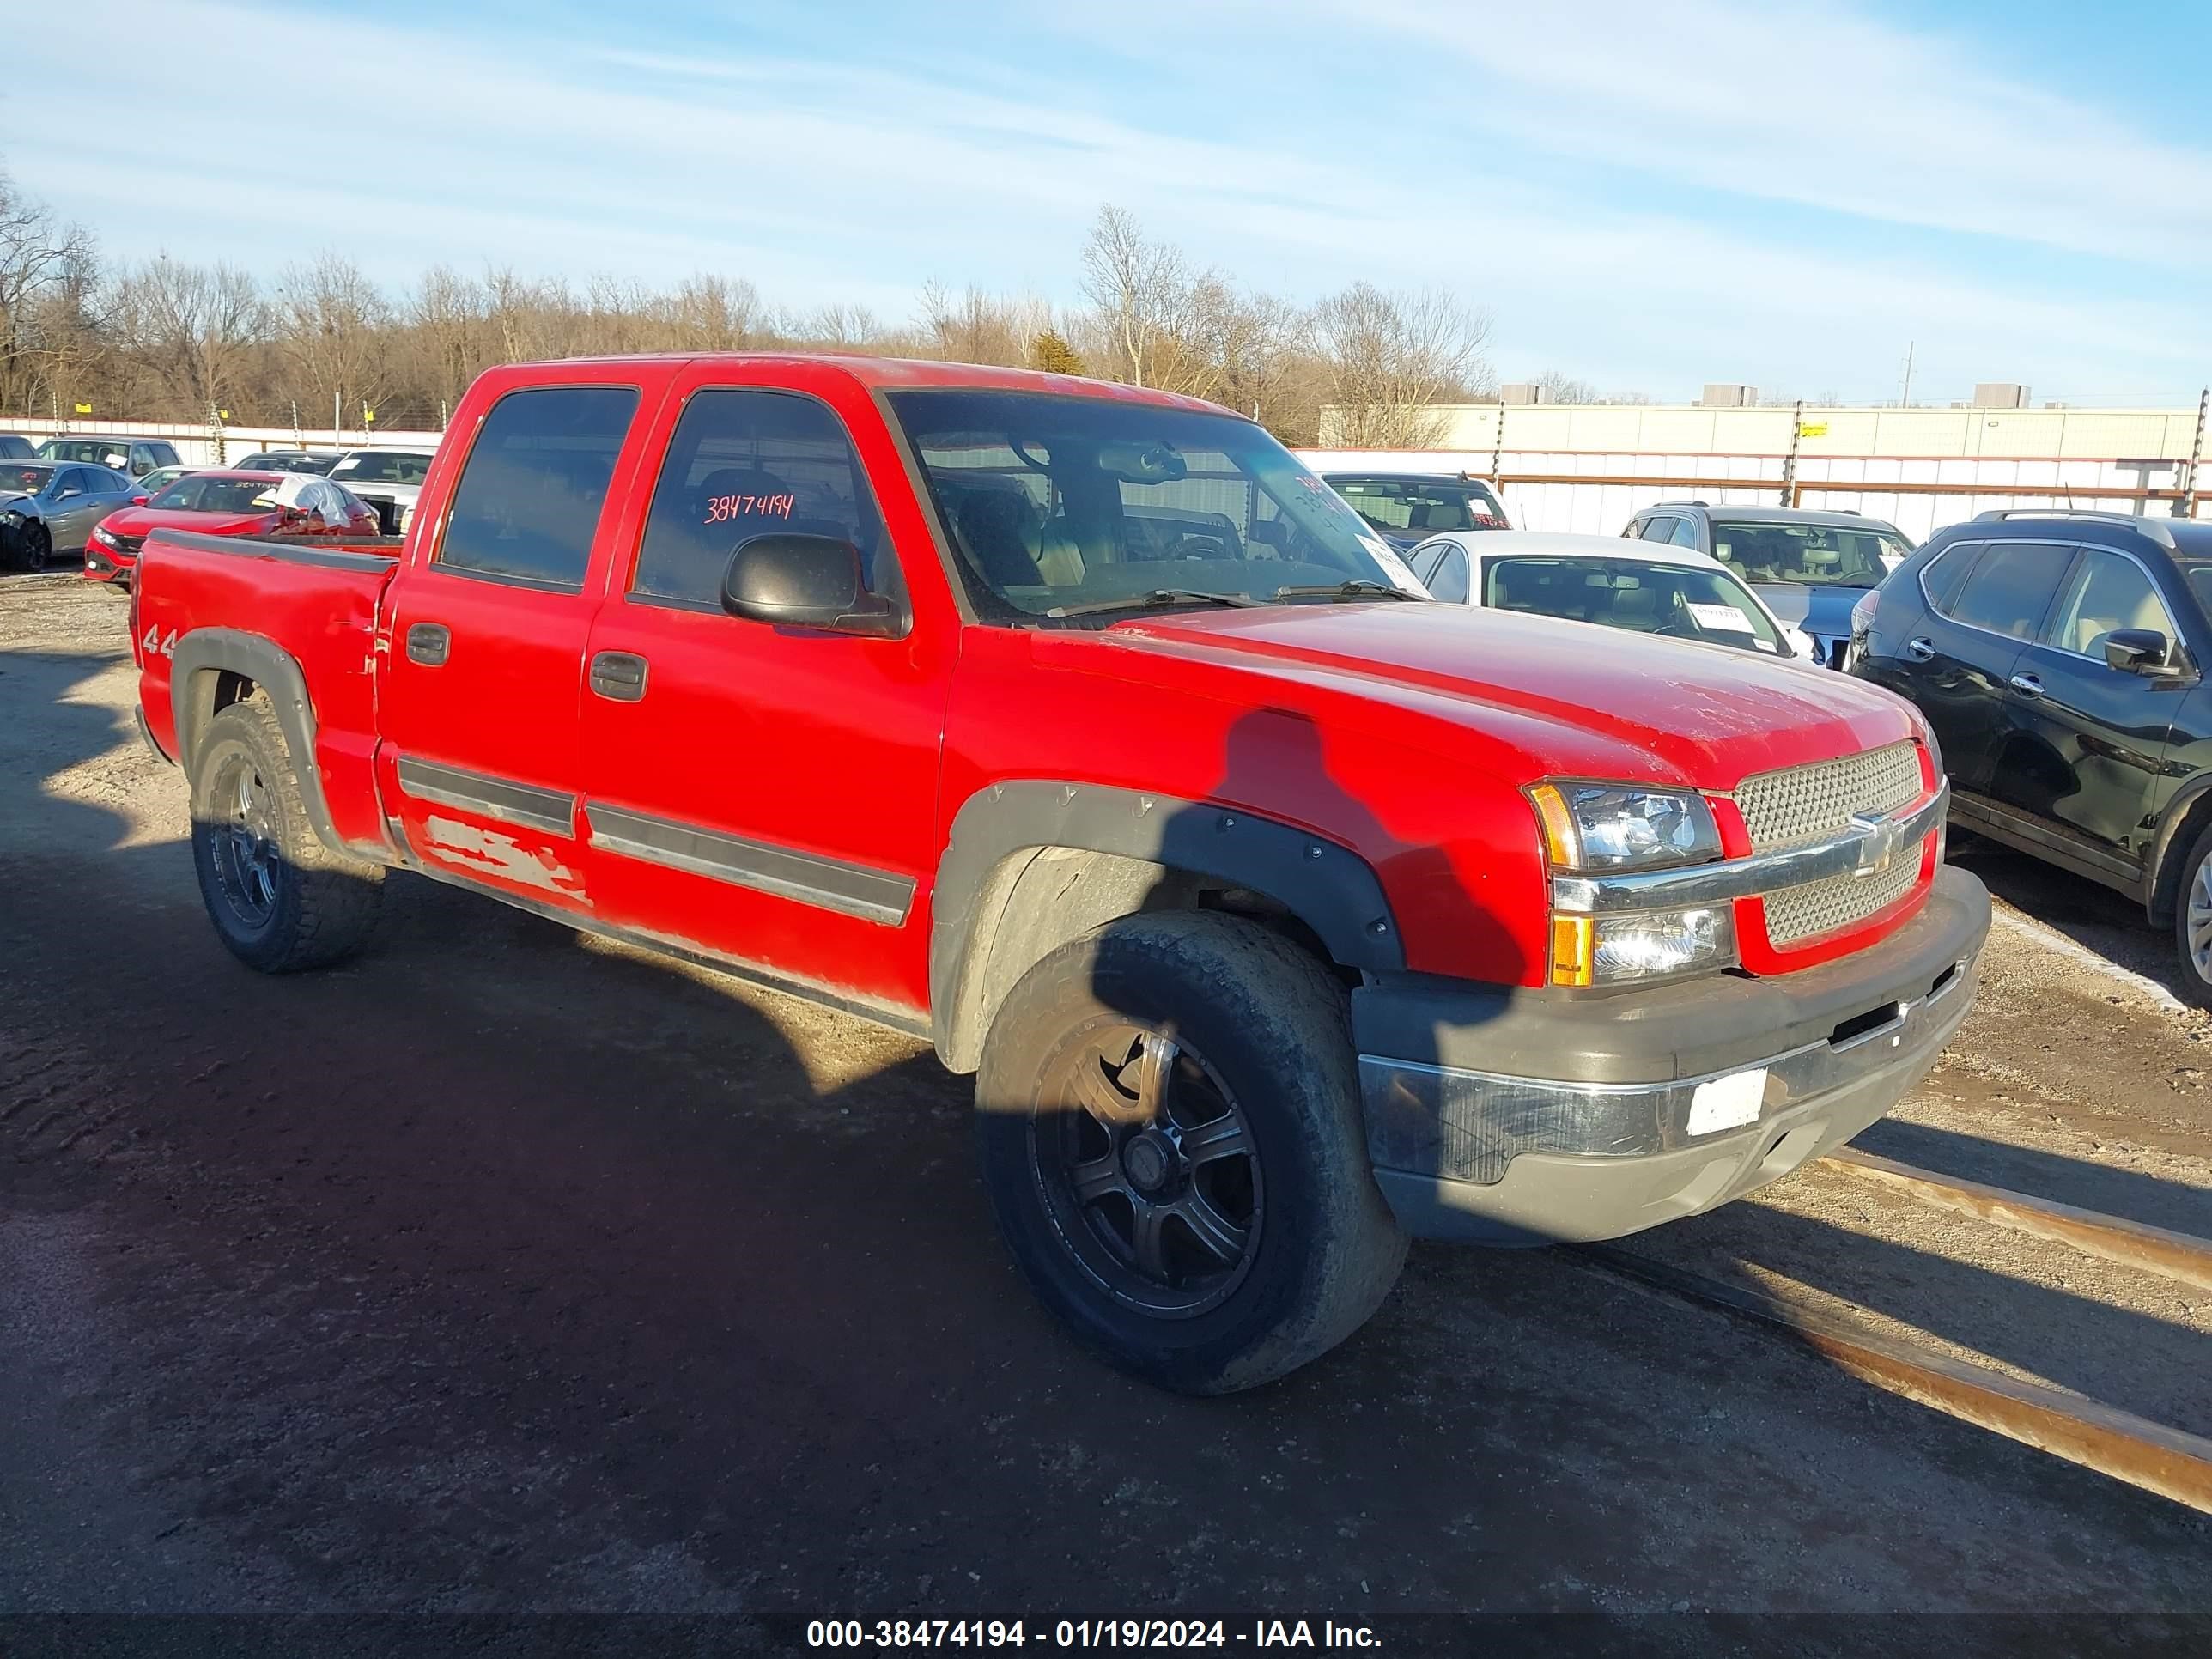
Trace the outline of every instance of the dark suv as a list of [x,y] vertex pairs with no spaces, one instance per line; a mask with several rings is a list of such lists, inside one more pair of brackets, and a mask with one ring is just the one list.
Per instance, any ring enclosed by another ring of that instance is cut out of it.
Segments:
[[2186,994],[2212,1007],[2212,694],[2203,689],[2201,665],[2212,660],[2212,525],[2038,508],[1996,511],[1938,532],[1853,611],[1853,672],[1914,701],[1934,726],[1953,787],[1953,822],[2128,894],[2143,904],[2152,924],[2174,927]]
[[1658,503],[1633,515],[1622,535],[1686,547],[1718,559],[1745,580],[1780,619],[1802,629],[1814,643],[1816,661],[1832,668],[1844,668],[1851,608],[1863,592],[1877,586],[1912,548],[1912,543],[1892,524],[1850,512],[1680,501]]

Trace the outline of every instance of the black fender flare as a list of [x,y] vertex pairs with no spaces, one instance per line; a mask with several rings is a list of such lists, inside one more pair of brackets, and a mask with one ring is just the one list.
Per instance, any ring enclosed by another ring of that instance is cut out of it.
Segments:
[[300,793],[316,837],[333,854],[353,861],[362,855],[339,840],[327,807],[315,758],[316,718],[304,675],[295,659],[268,638],[228,628],[196,629],[179,639],[173,651],[170,689],[178,763],[190,780],[205,726],[215,713],[216,676],[227,670],[252,682],[267,694],[292,756]]
[[1241,808],[1115,787],[1030,779],[989,784],[969,798],[955,814],[933,890],[929,974],[933,1026],[940,1054],[953,1062],[980,1042],[981,1032],[968,1029],[976,1012],[979,939],[988,945],[1012,885],[994,877],[1016,854],[1053,848],[1091,853],[1188,872],[1260,894],[1280,904],[1314,933],[1338,964],[1368,973],[1402,972],[1405,963],[1400,929],[1376,870],[1357,852],[1307,830]]
[[2162,925],[2161,910],[2171,860],[2178,855],[2185,855],[2188,848],[2178,843],[2182,826],[2212,791],[2212,772],[2201,773],[2184,783],[2160,811],[2156,828],[2144,861],[2142,880],[2142,898],[2147,919],[2154,925]]

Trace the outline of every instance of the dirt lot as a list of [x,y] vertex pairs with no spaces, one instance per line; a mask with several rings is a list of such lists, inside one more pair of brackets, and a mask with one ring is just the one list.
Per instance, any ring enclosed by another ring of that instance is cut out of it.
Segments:
[[[120,599],[48,577],[0,581],[0,1612],[633,1613],[757,1618],[901,1612],[1054,1620],[1176,1609],[1362,1619],[1410,1612],[1681,1613],[2212,1613],[2212,1521],[1880,1392],[1741,1326],[1600,1275],[1567,1255],[1417,1249],[1401,1290],[1361,1337],[1285,1385],[1217,1402],[1164,1398],[1074,1353],[1023,1291],[992,1234],[969,1164],[965,1091],[921,1046],[849,1019],[605,945],[427,883],[401,881],[376,948],[344,972],[258,980],[225,956],[203,918],[185,844],[182,783],[137,744]],[[1999,928],[1981,1001],[1944,1067],[1864,1144],[1904,1158],[2212,1234],[2212,1052],[2204,1023],[2104,965],[2168,971],[2118,901],[1984,854],[1992,886],[2056,919],[2075,954],[2029,925]],[[1650,1242],[1671,1261],[1833,1296],[2175,1426],[2212,1435],[2212,1301],[1815,1173]]]

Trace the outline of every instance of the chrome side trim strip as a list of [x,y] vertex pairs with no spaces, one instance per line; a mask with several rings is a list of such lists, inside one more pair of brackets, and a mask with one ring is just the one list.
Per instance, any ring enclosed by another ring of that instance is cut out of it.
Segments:
[[401,788],[410,797],[448,805],[550,834],[572,838],[575,832],[576,796],[408,757],[398,760],[398,773]]
[[912,879],[884,871],[747,839],[593,801],[587,805],[592,847],[888,926],[904,924],[916,886]]
[[1948,780],[1911,808],[1883,818],[1856,818],[1852,831],[1824,842],[1741,859],[1672,869],[1604,876],[1556,875],[1551,882],[1553,909],[1567,914],[1595,915],[1729,902],[1838,875],[1875,875],[1894,858],[1913,851],[1944,821],[1949,805]]

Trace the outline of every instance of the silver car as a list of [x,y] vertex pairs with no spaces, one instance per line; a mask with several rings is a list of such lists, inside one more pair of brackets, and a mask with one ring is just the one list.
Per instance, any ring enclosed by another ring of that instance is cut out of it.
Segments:
[[143,492],[131,478],[104,466],[49,462],[0,462],[0,555],[20,569],[43,571],[55,554],[81,555],[94,526],[110,514],[129,505]]

